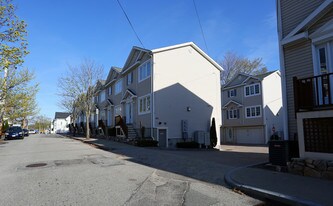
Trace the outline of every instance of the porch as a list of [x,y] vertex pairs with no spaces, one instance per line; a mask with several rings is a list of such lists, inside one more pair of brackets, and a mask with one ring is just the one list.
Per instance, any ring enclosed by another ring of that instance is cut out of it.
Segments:
[[299,78],[293,77],[294,93],[295,116],[297,120],[297,128],[299,145],[300,157],[302,158],[333,159],[333,73],[330,73],[306,78],[297,79]]

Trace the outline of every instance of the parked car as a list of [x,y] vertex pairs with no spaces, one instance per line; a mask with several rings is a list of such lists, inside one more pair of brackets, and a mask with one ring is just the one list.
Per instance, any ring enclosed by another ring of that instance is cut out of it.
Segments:
[[24,136],[29,136],[29,130],[27,129],[23,129]]
[[29,132],[29,134],[36,134],[36,131],[32,129],[30,129]]
[[24,134],[23,129],[19,126],[12,126],[8,128],[5,133],[5,138],[6,140],[11,139],[24,139]]

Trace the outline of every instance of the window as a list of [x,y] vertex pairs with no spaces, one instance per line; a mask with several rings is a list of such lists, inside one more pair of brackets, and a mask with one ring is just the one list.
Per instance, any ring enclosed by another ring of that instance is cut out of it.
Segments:
[[98,97],[99,102],[101,102],[105,101],[105,90],[101,91],[99,94],[99,99]]
[[261,106],[254,106],[250,107],[246,107],[246,118],[252,118],[261,117]]
[[115,106],[114,109],[114,114],[115,116],[122,115],[122,110],[121,105],[117,105],[119,106]]
[[112,87],[111,85],[108,89],[108,95],[112,95]]
[[228,90],[228,97],[233,97],[237,95],[236,90],[237,89],[231,89],[233,90]]
[[226,110],[227,115],[227,119],[238,119],[239,117],[239,110],[237,109],[229,109],[231,110]]
[[138,101],[139,101],[139,106],[138,104],[139,110],[139,114],[143,114],[150,113],[150,95],[145,95],[147,96],[140,97]]
[[127,76],[127,85],[129,85],[133,83],[133,72],[130,72]]
[[122,90],[122,79],[121,79],[117,81],[115,85],[115,94],[117,94],[121,92]]
[[259,95],[260,93],[260,87],[259,83],[255,83],[257,84],[252,84],[248,86],[245,86],[245,96],[252,96]]
[[149,59],[148,61],[147,61],[141,65],[139,66],[138,70],[139,82],[140,82],[150,77],[151,73],[151,63]]

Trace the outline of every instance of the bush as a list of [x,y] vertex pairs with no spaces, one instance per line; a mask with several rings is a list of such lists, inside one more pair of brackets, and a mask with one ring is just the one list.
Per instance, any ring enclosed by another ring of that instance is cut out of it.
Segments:
[[215,118],[212,118],[212,124],[210,128],[210,142],[212,147],[215,147],[217,144],[217,135],[216,131]]
[[271,134],[270,140],[281,140],[281,139],[278,135],[274,134],[272,136]]
[[149,139],[143,139],[139,140],[136,142],[136,146],[143,147],[157,147],[158,141]]
[[199,148],[199,143],[192,141],[190,142],[179,142],[176,144],[177,148]]

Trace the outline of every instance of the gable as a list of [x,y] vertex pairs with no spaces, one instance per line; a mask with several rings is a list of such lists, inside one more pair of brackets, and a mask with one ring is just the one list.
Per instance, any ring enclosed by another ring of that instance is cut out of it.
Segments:
[[242,84],[248,77],[249,79],[249,75],[241,73],[240,73],[236,75],[228,82],[228,83],[223,86],[223,88],[226,88],[238,86]]
[[250,77],[243,82],[246,86],[247,85],[256,83],[260,83],[260,80],[258,78],[252,77]]
[[121,68],[115,67],[111,67],[110,71],[109,72],[108,76],[105,82],[105,84],[106,86],[112,82],[116,80],[119,75],[119,73],[121,70]]
[[123,74],[139,66],[141,63],[149,58],[149,55],[150,51],[139,47],[133,47],[126,61],[122,72]]
[[[327,39],[332,38],[333,34],[333,16],[332,14],[330,21],[329,19],[323,26],[322,26],[315,31],[309,36],[313,41],[314,42],[326,41]],[[332,13],[333,15],[333,11]]]

